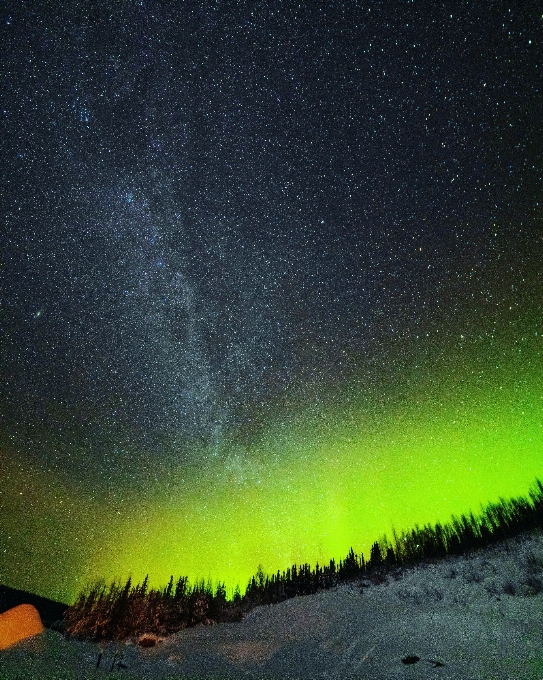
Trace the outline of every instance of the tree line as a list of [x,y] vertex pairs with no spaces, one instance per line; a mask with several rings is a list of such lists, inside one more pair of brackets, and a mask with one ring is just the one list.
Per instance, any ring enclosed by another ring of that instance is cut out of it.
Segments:
[[200,581],[191,586],[187,577],[171,578],[167,586],[161,589],[148,589],[148,576],[141,584],[133,585],[130,577],[124,585],[97,583],[87,588],[65,612],[64,623],[66,635],[96,641],[135,638],[145,633],[164,636],[194,625],[240,621],[245,613],[260,605],[277,603],[296,596],[312,594],[358,578],[369,578],[375,583],[383,581],[390,570],[404,567],[426,560],[436,560],[477,550],[525,532],[543,528],[543,483],[538,479],[527,497],[519,497],[488,504],[477,517],[472,513],[451,518],[449,523],[419,526],[399,534],[393,532],[392,542],[384,536],[373,544],[367,562],[362,553],[356,554],[352,548],[344,559],[313,567],[308,564],[293,565],[285,571],[267,575],[260,567],[248,584],[244,595],[237,587],[232,598],[228,600],[224,582],[214,588],[211,582]]

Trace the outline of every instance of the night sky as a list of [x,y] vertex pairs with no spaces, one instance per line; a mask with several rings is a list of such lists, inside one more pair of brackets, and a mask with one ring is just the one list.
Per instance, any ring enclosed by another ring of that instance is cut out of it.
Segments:
[[543,48],[543,13],[539,2],[325,1],[228,2],[219,0],[7,1],[0,9],[3,76],[2,125],[0,408],[0,582],[70,602],[89,579],[134,577],[165,585],[170,574],[220,578],[243,585],[260,563],[268,572],[365,549],[383,532],[447,518],[499,497],[526,493],[536,476],[543,477]]

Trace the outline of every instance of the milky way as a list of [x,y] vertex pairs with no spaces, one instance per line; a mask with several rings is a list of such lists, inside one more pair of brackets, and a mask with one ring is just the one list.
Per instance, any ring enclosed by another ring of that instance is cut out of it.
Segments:
[[[542,174],[541,12],[533,5],[398,2],[302,3],[142,2],[6,3],[1,10],[4,71],[2,201],[1,485],[9,517],[0,564],[0,581],[69,599],[85,578],[155,571],[158,581],[173,571],[244,579],[261,562],[269,569],[339,555],[397,524],[427,521],[527,488],[541,467]],[[31,557],[23,555],[28,538],[35,543]],[[381,506],[395,489],[398,503]],[[236,533],[246,523],[251,539]]]

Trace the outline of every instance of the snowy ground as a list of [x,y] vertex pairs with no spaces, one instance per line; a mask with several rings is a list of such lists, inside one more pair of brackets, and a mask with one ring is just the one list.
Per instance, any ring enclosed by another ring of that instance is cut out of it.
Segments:
[[[363,581],[341,586],[336,589],[252,610],[241,623],[186,629],[145,650],[133,643],[99,645],[65,640],[62,635],[50,630],[0,653],[0,680],[125,678],[130,679],[238,678],[271,679],[365,678],[392,680],[398,678],[431,678],[464,680],[517,679],[543,680],[543,533],[537,532],[473,555],[424,565],[389,576],[385,584],[375,585]],[[407,657],[419,657],[418,661],[406,664]],[[97,669],[98,653],[103,652]]]

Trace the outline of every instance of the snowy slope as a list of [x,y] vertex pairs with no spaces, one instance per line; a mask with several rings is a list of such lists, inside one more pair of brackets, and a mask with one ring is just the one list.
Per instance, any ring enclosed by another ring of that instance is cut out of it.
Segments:
[[[183,630],[146,650],[132,643],[98,645],[67,640],[52,630],[0,653],[0,680],[96,678],[300,678],[366,678],[370,679],[425,678],[484,680],[493,678],[543,680],[543,533],[537,531],[475,554],[422,565],[390,575],[385,583],[376,585],[366,581],[353,582],[332,590],[252,610],[242,622]],[[96,669],[99,652],[103,655]]]

